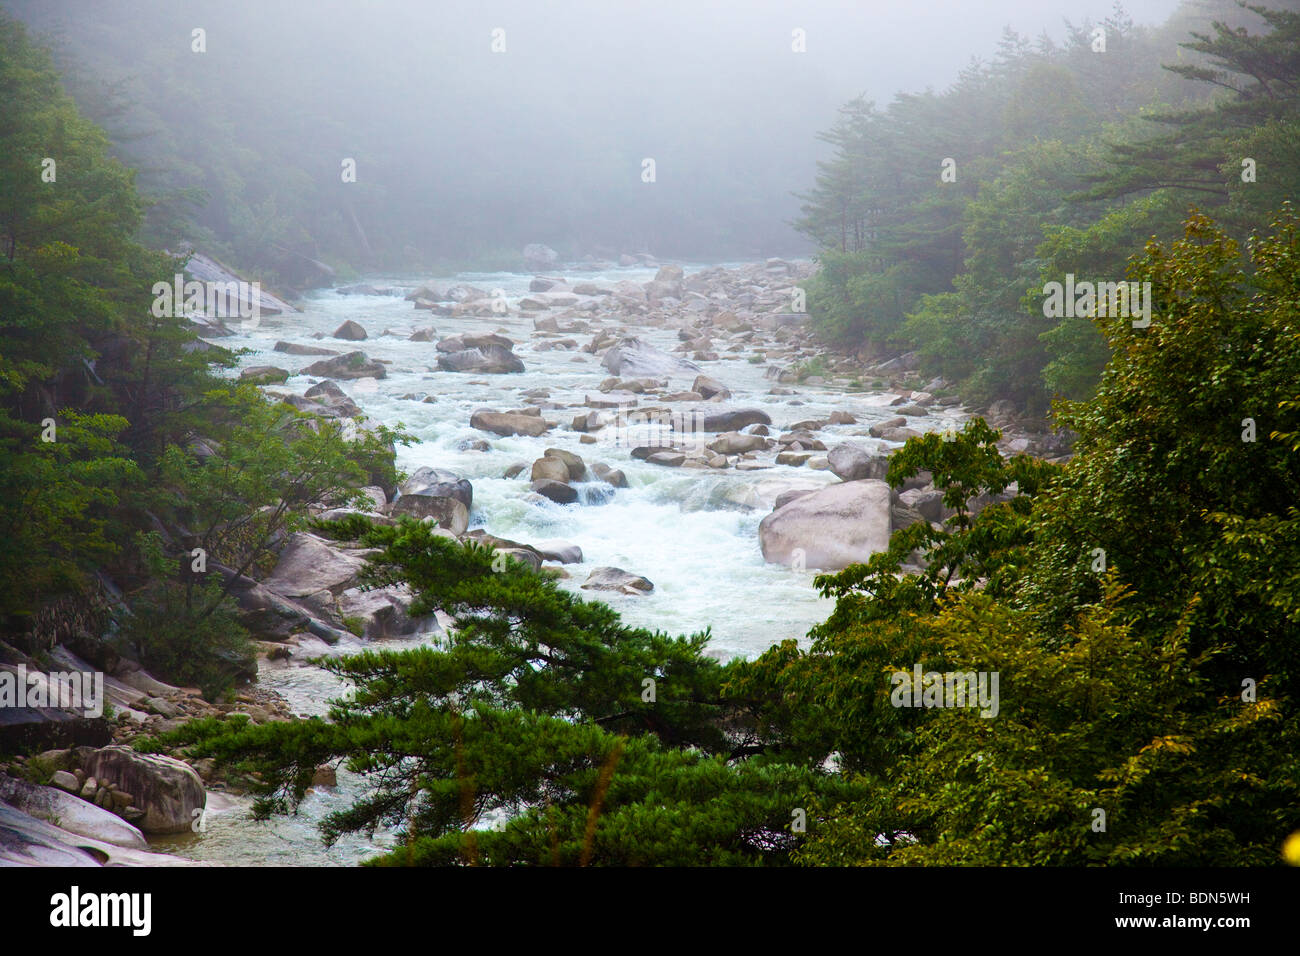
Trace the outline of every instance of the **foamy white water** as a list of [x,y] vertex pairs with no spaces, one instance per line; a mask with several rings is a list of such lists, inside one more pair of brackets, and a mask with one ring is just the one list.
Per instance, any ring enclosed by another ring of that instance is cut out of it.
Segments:
[[[588,599],[609,602],[628,623],[681,635],[712,628],[711,652],[719,658],[753,657],[789,637],[805,643],[808,627],[824,619],[833,607],[812,588],[813,574],[763,562],[757,528],[779,494],[794,488],[815,488],[838,480],[829,472],[785,465],[750,472],[668,468],[635,460],[609,438],[583,445],[567,425],[586,408],[542,408],[543,416],[560,424],[543,437],[499,437],[469,427],[471,413],[482,406],[505,410],[527,405],[524,392],[545,387],[550,405],[581,405],[609,375],[597,356],[575,350],[534,351],[533,318],[514,309],[532,276],[513,273],[464,273],[435,284],[467,283],[486,290],[504,289],[511,311],[503,316],[450,318],[418,310],[402,298],[316,292],[305,301],[303,312],[261,318],[256,328],[239,330],[220,345],[253,349],[241,365],[276,365],[293,373],[287,384],[272,390],[302,393],[318,380],[295,374],[320,358],[272,351],[276,340],[318,345],[344,352],[359,349],[387,364],[387,377],[337,383],[368,415],[388,425],[403,424],[419,441],[398,451],[398,466],[409,472],[424,465],[447,469],[471,480],[474,490],[470,527],[524,543],[559,537],[582,547],[585,563],[565,566],[571,576],[563,585]],[[360,783],[341,776],[338,792],[312,795],[302,817],[265,825],[249,822],[240,801],[227,813],[221,841],[202,833],[180,852],[200,858],[233,862],[345,863],[372,853],[389,841],[352,840],[325,854],[311,825],[327,810],[349,800]],[[828,388],[797,386],[798,396],[772,396],[764,365],[749,363],[747,350],[697,365],[733,391],[728,407],[761,407],[772,417],[774,434],[801,420],[826,418],[833,409],[848,410],[859,424],[824,428],[820,433],[829,447],[840,433],[866,445],[881,444],[859,435],[868,424],[890,417],[892,393],[844,393]],[[514,480],[501,477],[512,462],[531,463],[554,446],[624,470],[630,487],[614,491],[599,481],[579,484],[580,503],[559,505],[530,494],[527,469]],[[458,333],[500,332],[511,338],[526,370],[518,374],[491,375],[438,371],[436,343],[407,341],[414,330],[431,326],[441,338]],[[314,666],[262,664],[261,682],[283,693],[300,713],[322,713],[324,701],[340,692],[337,682]],[[655,590],[645,597],[579,590],[591,568],[608,564],[651,579]],[[606,273],[571,273],[570,282],[648,281],[655,270],[619,269]],[[675,330],[636,326],[635,334],[667,352],[679,344]],[[370,337],[354,344],[329,337],[346,319],[361,324]],[[429,277],[381,277],[367,279],[372,285],[410,288]],[[299,859],[284,850],[285,841],[304,844]],[[919,419],[919,428],[942,427],[945,419]],[[471,450],[471,441],[488,441],[490,451]],[[591,334],[572,335],[583,346]]]

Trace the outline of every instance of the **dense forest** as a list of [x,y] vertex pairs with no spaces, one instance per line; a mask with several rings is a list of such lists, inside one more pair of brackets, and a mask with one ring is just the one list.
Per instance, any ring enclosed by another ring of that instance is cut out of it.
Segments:
[[[1136,28],[1123,14],[1077,27],[1064,47],[1007,34],[1001,54],[943,92],[901,95],[885,108],[854,99],[823,138],[833,147],[806,194],[798,228],[818,245],[819,270],[806,284],[811,325],[827,344],[867,360],[909,350],[978,408],[1001,399],[1069,434],[1072,454],[1056,461],[1002,452],[999,432],[977,416],[955,434],[914,436],[890,457],[885,479],[896,491],[920,475],[942,492],[946,518],[895,531],[886,551],[814,580],[835,609],[803,640],[788,639],[752,659],[712,657],[707,632],[682,637],[628,624],[607,604],[574,596],[549,574],[415,518],[318,517],[320,510],[365,500],[362,486],[395,487],[401,428],[359,430],[273,400],[231,374],[240,356],[202,339],[188,318],[153,314],[151,288],[184,263],[165,249],[195,241],[269,277],[301,277],[277,249],[351,268],[421,266],[514,250],[541,226],[501,213],[511,228],[477,234],[498,247],[421,241],[422,208],[387,214],[400,195],[367,199],[370,220],[345,202],[316,203],[311,162],[234,148],[197,176],[198,155],[232,117],[200,106],[219,82],[242,111],[263,108],[234,72],[199,73],[172,103],[198,131],[97,79],[105,61],[74,45],[80,71],[66,78],[18,20],[0,16],[0,524],[0,657],[63,643],[105,668],[125,656],[216,701],[258,669],[231,590],[271,565],[287,534],[304,529],[368,551],[367,586],[408,586],[414,615],[440,610],[455,619],[445,641],[412,650],[371,649],[324,664],[353,689],[324,717],[252,724],[245,716],[208,717],[133,743],[138,750],[213,760],[257,796],[262,816],[293,811],[327,764],[368,775],[365,796],[325,818],[325,840],[391,827],[398,841],[375,865],[1274,865],[1300,820],[1300,331],[1299,12],[1250,4],[1189,3],[1161,29]],[[1047,318],[1044,285],[1066,277],[1149,283],[1149,325],[1120,314]],[[1000,710],[898,705],[897,673],[998,674]],[[119,121],[177,131],[147,148],[149,170],[129,169],[99,124]],[[315,102],[285,138],[323,137],[312,161],[332,170],[341,147]],[[132,41],[86,4],[103,58]],[[644,208],[645,245],[665,247],[659,208]],[[622,200],[594,189],[589,202],[613,223]],[[735,217],[716,254],[738,249],[747,221]],[[624,240],[593,227],[574,254]]]
[[1045,317],[1042,286],[1070,275],[1122,281],[1129,260],[1149,237],[1173,238],[1191,206],[1212,217],[1241,242],[1300,187],[1295,161],[1300,97],[1296,84],[1298,30],[1296,10],[1228,2],[1186,5],[1160,29],[1136,27],[1120,10],[1100,24],[1076,27],[1063,47],[1008,32],[995,61],[967,72],[943,94],[901,95],[884,109],[862,99],[849,103],[824,137],[835,149],[806,196],[800,228],[819,243],[821,270],[809,289],[809,309],[826,338],[865,355],[916,349],[927,369],[957,383],[975,401],[1010,400],[1031,413],[1044,414],[1053,395],[1079,400],[1092,394],[1109,353],[1104,337],[1091,324]]

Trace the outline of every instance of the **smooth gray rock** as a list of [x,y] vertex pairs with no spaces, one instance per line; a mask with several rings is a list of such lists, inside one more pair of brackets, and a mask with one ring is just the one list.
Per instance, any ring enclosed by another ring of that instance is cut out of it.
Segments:
[[643,595],[653,591],[654,585],[644,577],[632,574],[616,567],[604,566],[593,569],[581,589],[614,591],[631,595]]
[[789,565],[798,561],[800,550],[804,567],[835,571],[866,560],[872,555],[887,549],[891,532],[891,494],[889,486],[882,481],[862,480],[833,484],[822,490],[791,500],[764,518],[759,527],[760,545],[765,561]]

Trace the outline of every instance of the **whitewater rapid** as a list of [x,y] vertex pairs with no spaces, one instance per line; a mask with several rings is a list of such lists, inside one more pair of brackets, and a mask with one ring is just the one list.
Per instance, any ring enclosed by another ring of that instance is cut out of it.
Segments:
[[[321,358],[273,351],[278,340],[346,351],[357,349],[388,363],[386,377],[337,383],[367,415],[391,426],[401,423],[418,441],[397,451],[398,467],[408,472],[426,464],[468,477],[474,487],[470,527],[524,543],[557,538],[580,545],[585,563],[565,566],[571,575],[561,586],[615,607],[626,622],[679,635],[711,629],[710,652],[721,659],[752,658],[786,638],[806,644],[806,632],[833,609],[811,585],[815,573],[763,562],[757,528],[779,493],[796,488],[816,488],[838,480],[831,472],[787,466],[751,471],[670,468],[638,461],[607,437],[585,445],[567,425],[586,408],[550,409],[548,405],[581,405],[609,375],[597,356],[577,350],[534,350],[533,317],[517,311],[518,299],[528,293],[529,273],[466,273],[432,280],[440,286],[461,283],[504,292],[511,311],[501,316],[451,318],[416,309],[400,296],[362,296],[321,290],[306,297],[302,312],[261,317],[251,329],[229,322],[236,335],[218,340],[223,347],[249,349],[239,366],[274,365],[295,374],[273,393],[303,392],[318,380],[295,373]],[[311,793],[300,817],[258,825],[247,818],[248,800],[222,797],[207,832],[183,839],[174,850],[193,858],[235,863],[337,864],[355,862],[391,843],[391,837],[351,838],[332,851],[323,850],[313,824],[328,810],[348,804],[359,783],[341,772],[339,789]],[[747,361],[752,352],[740,350],[697,365],[732,391],[728,407],[760,407],[771,416],[773,435],[802,420],[828,418],[833,409],[848,411],[858,424],[822,428],[821,438],[831,447],[838,432],[861,443],[866,426],[890,417],[894,392],[844,392],[830,387],[792,386],[796,395],[772,395],[764,364]],[[554,446],[624,470],[630,487],[613,491],[601,483],[578,485],[582,502],[563,506],[529,494],[527,474],[508,480],[502,475],[513,462],[531,463]],[[495,332],[510,336],[526,369],[523,373],[490,375],[438,371],[435,341],[453,334]],[[284,695],[299,714],[319,714],[341,688],[327,673],[304,663],[262,662],[260,682]],[[504,410],[526,406],[533,389],[548,389],[542,415],[560,424],[542,437],[499,437],[469,427],[470,414],[480,406]],[[578,590],[592,568],[608,564],[651,579],[655,589],[646,597]],[[604,273],[572,273],[569,280],[610,285],[620,280],[649,281],[655,270],[621,268]],[[675,329],[636,326],[635,334],[666,352],[680,344]],[[363,282],[406,292],[430,277],[371,276]],[[329,337],[347,319],[359,323],[369,334],[365,341],[345,342]],[[433,326],[438,333],[433,342],[409,342],[412,331]],[[942,420],[919,419],[918,428],[942,427]],[[489,450],[476,450],[471,443],[485,441]],[[572,335],[584,346],[591,334]],[[419,642],[387,642],[395,648]]]

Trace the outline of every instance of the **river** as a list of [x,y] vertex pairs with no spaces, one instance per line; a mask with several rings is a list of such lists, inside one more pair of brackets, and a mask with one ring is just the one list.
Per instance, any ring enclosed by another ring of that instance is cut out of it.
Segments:
[[[525,406],[524,392],[546,388],[550,404],[581,405],[610,374],[596,356],[580,351],[532,349],[533,319],[514,308],[533,275],[513,273],[465,273],[433,281],[440,286],[460,282],[505,293],[511,311],[501,316],[450,318],[417,310],[400,296],[345,295],[328,289],[309,294],[300,313],[261,317],[255,328],[239,329],[220,345],[253,349],[240,365],[275,365],[295,372],[320,358],[272,351],[278,340],[366,352],[371,358],[390,361],[386,378],[338,383],[368,415],[387,424],[402,423],[419,441],[398,451],[398,466],[408,472],[428,464],[470,478],[474,491],[470,527],[522,542],[560,538],[580,545],[585,560],[562,585],[577,591],[592,566],[612,565],[651,579],[655,590],[646,596],[599,593],[628,622],[682,635],[712,627],[711,650],[718,658],[753,657],[788,637],[803,641],[810,626],[826,617],[832,607],[811,587],[814,573],[763,562],[757,528],[780,492],[800,487],[814,488],[839,480],[830,472],[787,466],[751,471],[670,468],[638,461],[608,439],[583,445],[567,425],[579,408],[542,412],[560,425],[544,437],[498,437],[469,427],[471,412],[484,406],[503,410]],[[391,834],[346,839],[328,852],[314,827],[325,813],[350,803],[361,782],[340,770],[339,788],[312,791],[298,816],[258,824],[248,817],[248,799],[214,795],[203,831],[158,846],[198,860],[237,864],[329,865],[354,863],[393,843]],[[721,352],[718,360],[696,363],[733,392],[729,406],[760,407],[772,417],[774,434],[800,420],[826,419],[833,409],[849,411],[859,424],[823,428],[819,435],[830,446],[838,433],[867,444],[880,444],[861,436],[870,424],[890,417],[894,393],[798,385],[793,395],[774,395],[764,367],[742,352]],[[597,482],[582,489],[582,502],[563,506],[529,495],[527,475],[507,481],[502,475],[513,462],[532,463],[548,447],[564,448],[624,470],[630,487],[613,492]],[[504,332],[527,367],[523,373],[490,375],[438,371],[435,343],[407,341],[412,330],[434,326],[440,338],[457,333]],[[263,661],[259,680],[284,695],[299,714],[318,714],[341,688],[328,674],[309,664]],[[654,269],[620,268],[604,273],[572,273],[569,280],[607,284],[654,279]],[[636,335],[667,352],[679,345],[676,329],[637,326]],[[349,344],[328,337],[349,318],[368,330],[367,340]],[[430,277],[371,276],[363,282],[408,290]],[[275,391],[303,392],[315,381],[296,374]],[[912,427],[938,430],[950,419],[921,419]],[[487,439],[489,451],[473,450],[468,443]],[[703,266],[686,266],[687,276]]]

